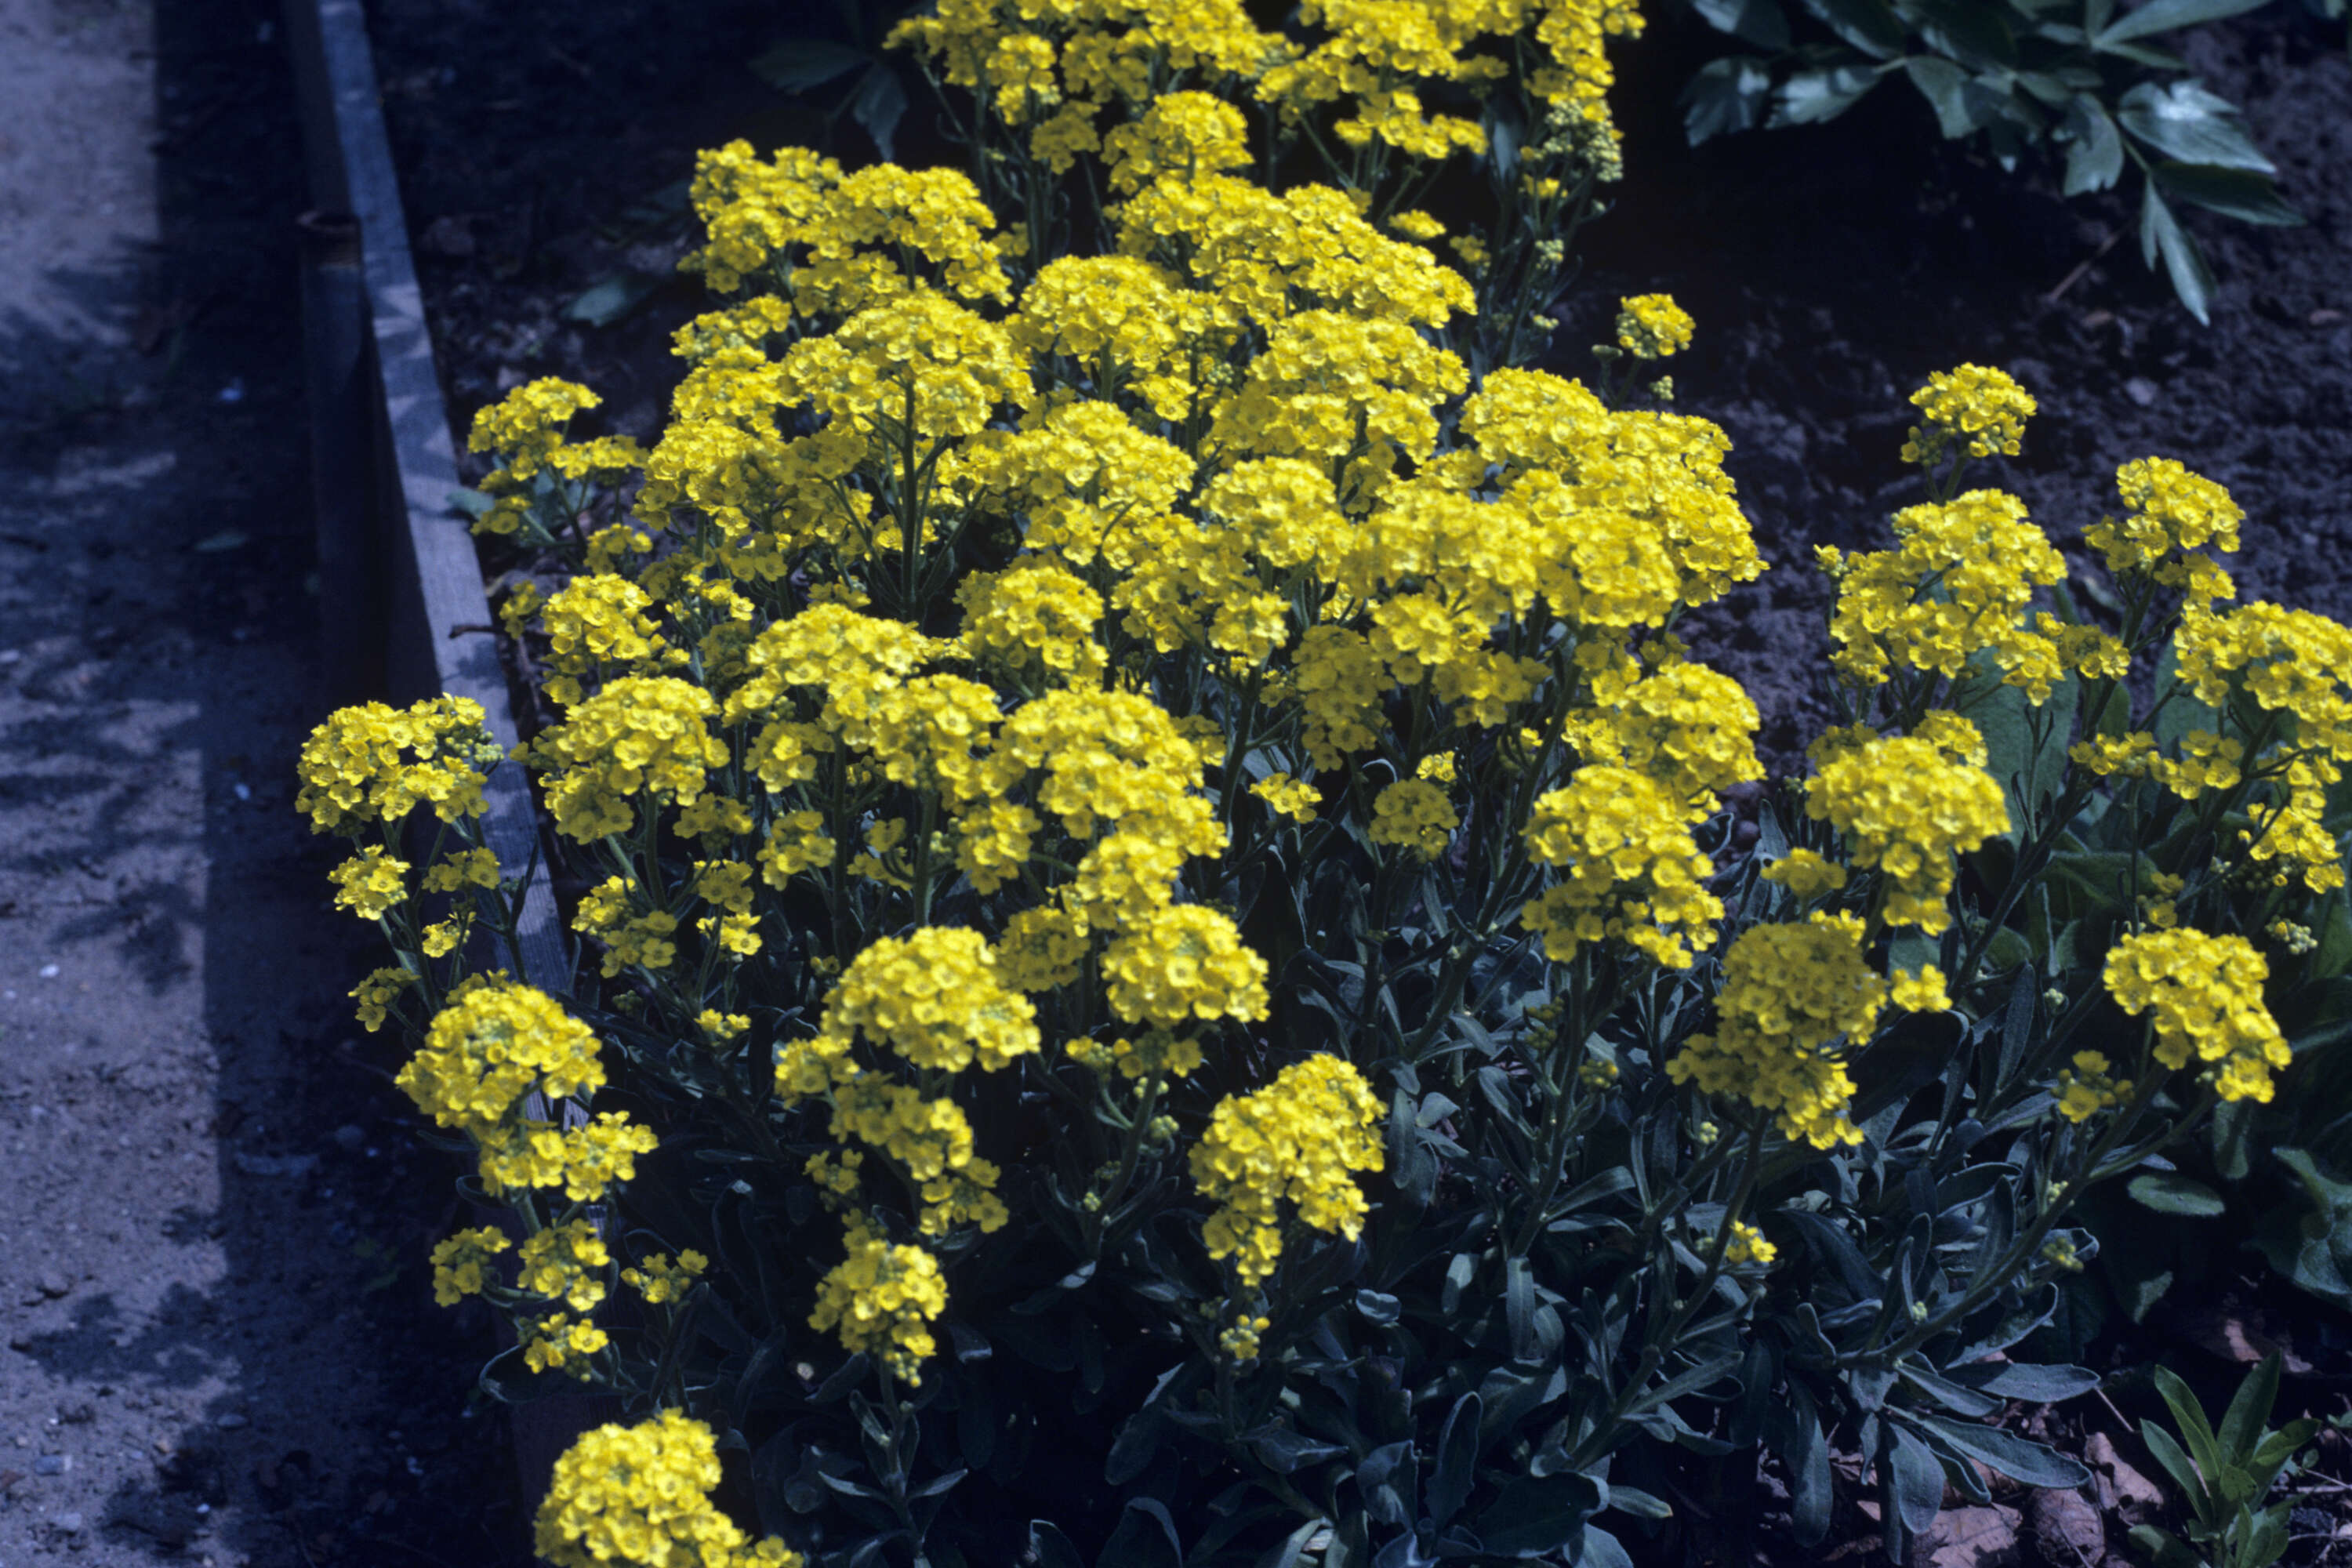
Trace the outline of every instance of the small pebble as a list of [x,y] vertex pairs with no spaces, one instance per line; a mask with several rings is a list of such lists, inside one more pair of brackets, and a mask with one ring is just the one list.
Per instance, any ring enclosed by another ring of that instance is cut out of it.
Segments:
[[71,1468],[71,1460],[69,1456],[52,1454],[43,1454],[36,1457],[33,1462],[35,1474],[38,1476],[56,1476],[67,1473]]
[[354,1124],[345,1124],[335,1129],[332,1136],[336,1144],[346,1152],[356,1152],[363,1146],[365,1140],[364,1131]]
[[39,1289],[46,1296],[52,1298],[60,1298],[69,1293],[73,1287],[70,1279],[63,1273],[54,1270],[42,1272],[37,1282]]
[[2152,406],[2158,399],[2159,390],[2155,383],[2145,377],[2134,376],[2126,382],[2124,389],[2130,400],[2141,407]]
[[95,1417],[94,1406],[86,1403],[61,1405],[58,1410],[58,1419],[61,1424],[71,1425],[89,1424]]
[[249,1425],[248,1417],[241,1414],[232,1412],[218,1417],[217,1426],[226,1430],[235,1430],[243,1428]]
[[60,974],[60,966],[53,963],[43,966],[38,971],[39,977],[45,979],[55,979]]
[[59,1531],[69,1534],[79,1533],[84,1528],[83,1515],[78,1511],[68,1511],[55,1516],[53,1522]]

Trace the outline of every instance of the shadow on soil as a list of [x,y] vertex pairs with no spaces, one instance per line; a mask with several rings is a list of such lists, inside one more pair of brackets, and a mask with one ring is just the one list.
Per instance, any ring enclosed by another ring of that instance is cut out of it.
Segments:
[[[85,319],[121,327],[130,346],[114,350],[19,316],[0,321],[0,474],[35,477],[54,502],[35,512],[0,509],[0,574],[25,589],[0,636],[22,706],[0,735],[0,806],[35,828],[0,846],[0,881],[42,894],[11,921],[10,941],[81,954],[113,984],[72,1005],[93,1031],[80,1059],[75,1044],[9,1042],[23,1075],[89,1078],[66,1123],[98,1134],[62,1143],[33,1216],[52,1241],[40,1264],[89,1247],[88,1283],[14,1340],[0,1378],[66,1390],[51,1427],[91,1423],[86,1442],[86,1470],[116,1478],[71,1530],[68,1490],[0,1496],[33,1543],[96,1564],[201,1560],[227,1566],[419,1561],[499,1568],[529,1561],[502,1418],[462,1408],[488,1328],[432,1307],[425,1252],[452,1222],[451,1168],[414,1146],[387,1041],[359,1035],[341,991],[372,954],[358,924],[326,910],[323,876],[337,846],[311,838],[292,811],[294,752],[320,716],[294,216],[306,205],[289,68],[275,0],[153,0],[158,237],[110,272],[49,274],[46,292]],[[94,7],[120,18],[105,0],[60,0],[57,16]],[[103,1261],[93,1232],[122,1226]],[[201,1198],[173,1205],[168,1182]]]

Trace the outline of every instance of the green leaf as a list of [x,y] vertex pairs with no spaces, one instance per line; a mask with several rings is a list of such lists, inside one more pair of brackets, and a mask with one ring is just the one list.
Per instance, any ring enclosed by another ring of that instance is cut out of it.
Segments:
[[1902,1412],[1902,1417],[1928,1429],[1967,1457],[1982,1463],[1997,1472],[2035,1488],[2074,1488],[2088,1483],[2091,1472],[2077,1461],[2048,1447],[1994,1427],[1925,1412]]
[[2169,1533],[2155,1526],[2141,1525],[2131,1528],[2128,1537],[2133,1545],[2149,1557],[2153,1568],[2209,1568],[2203,1556]]
[[[2121,135],[2105,106],[2088,93],[2077,94],[2070,102],[2057,134],[2068,148],[2063,192],[2069,196],[2113,187],[2123,171],[2125,153]],[[2128,717],[2127,694],[2123,711]]]
[[474,519],[479,519],[488,513],[496,503],[493,498],[479,491],[469,489],[457,489],[448,492],[446,498],[446,504],[454,510]]
[[1483,1549],[1489,1553],[1530,1559],[1557,1550],[1577,1538],[1586,1519],[1601,1506],[1601,1489],[1589,1477],[1573,1473],[1545,1478],[1515,1477],[1504,1483],[1495,1500],[1477,1516],[1475,1527]]
[[2116,116],[2126,131],[2164,156],[2187,163],[2216,165],[2273,174],[2274,167],[2253,145],[2240,122],[2235,106],[2191,81],[2178,80],[2160,87],[2151,81],[2131,89],[2117,104]]
[[877,61],[867,71],[847,104],[850,116],[873,140],[881,157],[886,163],[895,160],[895,132],[908,106],[905,89],[894,68],[887,62]]
[[788,40],[749,61],[751,69],[775,88],[789,93],[800,93],[832,80],[872,61],[867,51],[830,40],[809,38]]
[[[1955,707],[1979,730],[1987,747],[1986,769],[2002,784],[2010,809],[2011,836],[2021,833],[2041,806],[2061,786],[2073,712],[2079,705],[2076,677],[2070,672],[2053,684],[2048,700],[2037,705],[2023,689],[1998,680],[1998,668],[1986,655],[1970,659],[1970,691]],[[2041,731],[2038,746],[2035,738],[2037,725]]]
[[1823,122],[1842,114],[1879,82],[1880,73],[1873,68],[1857,66],[1837,66],[1796,71],[1776,91],[1770,123],[1773,127]]
[[1931,1529],[1940,1510],[1946,1479],[1944,1469],[1928,1446],[1909,1431],[1898,1426],[1890,1426],[1887,1444],[1893,1449],[1891,1465],[1882,1460],[1883,1516],[1889,1524],[1897,1523],[1915,1537]]
[[2273,1152],[2302,1186],[2305,1205],[2298,1212],[2280,1212],[2265,1217],[2253,1240],[2272,1267],[2305,1291],[2342,1307],[2352,1307],[2352,1279],[2348,1279],[2343,1263],[2352,1249],[2352,1187],[2332,1178],[2307,1151],[2284,1146]]
[[598,327],[608,326],[628,316],[662,286],[663,279],[632,270],[604,278],[567,303],[562,312],[563,318]]
[[2042,1404],[2055,1404],[2097,1390],[2102,1381],[2098,1373],[2084,1367],[2061,1364],[2042,1365],[2011,1363],[1981,1363],[1950,1369],[1948,1375],[1955,1382],[2002,1398]]
[[1776,1445],[1790,1482],[1792,1534],[1800,1546],[1817,1546],[1827,1535],[1832,1521],[1833,1484],[1829,1450],[1811,1392],[1793,1380],[1789,1389],[1788,1421],[1783,1440]]
[[1680,95],[1686,141],[1694,146],[1719,134],[1752,130],[1762,122],[1771,90],[1771,76],[1764,61],[1749,56],[1733,55],[1712,60],[1695,73]]
[[1434,1469],[1426,1489],[1428,1515],[1439,1530],[1450,1522],[1467,1499],[1475,1480],[1476,1450],[1482,1403],[1476,1393],[1464,1394],[1454,1405],[1441,1431]]
[[2100,31],[2094,42],[2110,44],[2150,36],[2252,11],[2268,0],[2150,0]]
[[2152,165],[2152,174],[2169,194],[2200,206],[2252,224],[2274,226],[2296,226],[2305,222],[2304,216],[2280,196],[2269,176],[2245,169],[2167,161]]
[[2143,258],[2152,267],[2159,250],[2178,297],[2200,323],[2210,324],[2210,306],[2215,282],[2200,248],[2180,228],[2151,180],[2145,187],[2141,231]]
[[1982,128],[1968,90],[1971,79],[1959,67],[1939,56],[1923,55],[1912,57],[1904,61],[1904,71],[1936,112],[1941,134],[1947,139],[1958,139]]
[[2152,1172],[2135,1176],[2126,1187],[2130,1196],[2141,1205],[2162,1214],[2210,1218],[2226,1212],[2227,1205],[2221,1195],[2208,1186],[2177,1172]]
[[2251,1458],[2266,1426],[2279,1389],[2282,1356],[2275,1349],[2251,1369],[2235,1392],[2216,1434],[2220,1451],[2229,1463],[2243,1465]]
[[1885,0],[1800,0],[1807,11],[1847,44],[1874,59],[1892,59],[1902,51],[1908,35],[1901,20]]
[[1639,1518],[1656,1521],[1673,1517],[1673,1509],[1664,1500],[1646,1491],[1628,1486],[1612,1485],[1609,1493],[1608,1505],[1610,1509]]
[[2141,1436],[2150,1453],[2171,1476],[2179,1488],[2201,1515],[2205,1510],[2207,1494],[2203,1479],[2197,1467],[2177,1440],[2154,1421],[2144,1419],[2141,1424]]
[[1129,1498],[1118,1523],[1097,1561],[1097,1568],[1183,1568],[1183,1555],[1178,1532],[1167,1507],[1152,1498]]
[[1980,69],[1988,68],[2014,68],[2018,63],[2015,38],[2000,7],[1979,0],[1912,0],[1913,6],[1931,24],[1930,42],[1962,64]]
[[1289,1428],[1277,1426],[1257,1432],[1250,1439],[1252,1448],[1260,1461],[1275,1473],[1286,1475],[1345,1452],[1345,1447],[1315,1440]]
[[2153,1381],[2167,1405],[2200,1472],[2210,1479],[2218,1476],[2224,1458],[2219,1448],[2214,1433],[2199,1400],[2184,1381],[2168,1368],[2159,1366],[2153,1371]]
[[1693,0],[1694,9],[1714,27],[1759,48],[1776,51],[1787,48],[1790,40],[1787,18],[1775,0]]

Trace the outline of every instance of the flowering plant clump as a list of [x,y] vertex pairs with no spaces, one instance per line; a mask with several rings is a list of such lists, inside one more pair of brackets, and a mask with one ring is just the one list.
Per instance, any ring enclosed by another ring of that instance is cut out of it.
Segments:
[[[1802,779],[1763,784],[1754,702],[1675,631],[1682,616],[1763,573],[1711,425],[1463,348],[1494,304],[1391,212],[1397,184],[1475,139],[1506,78],[1594,125],[1599,38],[1628,19],[1566,5],[1315,5],[1305,42],[1212,5],[995,9],[973,0],[910,25],[908,38],[976,103],[988,179],[728,149],[704,162],[705,275],[738,298],[678,334],[689,369],[662,437],[625,473],[569,451],[580,389],[521,387],[477,427],[552,576],[503,604],[554,716],[513,758],[541,782],[579,963],[537,988],[488,967],[469,921],[512,946],[511,881],[471,830],[488,756],[454,708],[338,714],[304,754],[306,810],[360,846],[337,885],[400,954],[353,993],[372,1026],[398,1019],[416,1047],[401,1085],[478,1155],[469,1194],[509,1205],[515,1232],[473,1226],[435,1251],[436,1294],[487,1299],[518,1331],[486,1383],[509,1398],[586,1377],[631,1405],[563,1461],[540,1527],[554,1561],[825,1563],[1623,1561],[1677,1525],[1669,1502],[1777,1456],[1805,1540],[1828,1528],[1832,1437],[1868,1456],[1894,1552],[1946,1482],[1982,1493],[1981,1463],[2062,1485],[2072,1463],[1978,1422],[2008,1397],[2095,1385],[2046,1341],[2061,1276],[2097,1252],[2072,1208],[2229,1107],[2262,1102],[2347,968],[2337,784],[2352,740],[2342,628],[2263,605],[2220,611],[2226,497],[2158,464],[2126,470],[2112,628],[2076,613],[2052,544],[2012,497],[1959,488],[1974,438],[1948,441],[1890,550],[1832,557],[1839,715]],[[2024,406],[1985,374],[1931,386],[1927,419],[2013,444]],[[1282,184],[1264,137],[1297,133],[1360,151],[1353,185]],[[1671,353],[1693,327],[1659,296],[1627,301],[1618,360]],[[709,1502],[723,1452],[778,1535],[756,1547]],[[1096,251],[1061,216],[1073,181],[1106,196]]]

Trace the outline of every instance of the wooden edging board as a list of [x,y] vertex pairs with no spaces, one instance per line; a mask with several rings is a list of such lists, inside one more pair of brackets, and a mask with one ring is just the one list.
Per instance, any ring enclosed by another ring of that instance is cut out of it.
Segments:
[[[332,375],[311,374],[314,430],[349,425],[360,433],[352,443],[321,443],[321,451],[355,447],[350,473],[319,472],[322,527],[363,531],[367,537],[321,539],[321,560],[362,561],[357,605],[322,599],[330,616],[354,614],[382,645],[359,651],[360,679],[381,689],[360,693],[406,701],[443,692],[478,701],[499,746],[511,751],[519,739],[473,537],[450,499],[462,483],[415,268],[361,0],[284,0],[313,207],[356,219],[359,247],[359,368],[347,398]],[[496,769],[486,791],[485,833],[503,868],[529,868],[515,953],[499,952],[496,961],[538,988],[560,994],[570,992],[570,971],[528,786],[518,766]],[[619,1412],[609,1395],[534,1402],[515,1407],[513,1433],[524,1498],[533,1505],[545,1489],[554,1458],[586,1425]],[[335,298],[334,289],[306,289],[306,297]],[[334,626],[327,641],[331,648],[349,628]],[[335,339],[306,323],[306,337]],[[329,673],[348,684],[352,670]]]

